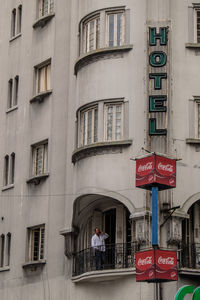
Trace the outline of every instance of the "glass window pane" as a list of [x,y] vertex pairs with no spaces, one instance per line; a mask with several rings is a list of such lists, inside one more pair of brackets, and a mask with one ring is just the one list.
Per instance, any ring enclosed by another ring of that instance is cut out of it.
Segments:
[[198,104],[198,138],[200,138],[200,104]]
[[50,13],[52,13],[54,9],[54,0],[50,0]]
[[109,17],[109,47],[115,46],[114,45],[114,14],[110,14]]
[[100,18],[97,18],[96,21],[96,48],[97,50],[100,46]]
[[96,108],[94,111],[94,142],[97,142],[98,138],[98,111]]
[[42,4],[42,14],[43,16],[48,14],[48,0],[41,0],[43,1]]
[[93,50],[94,48],[94,25],[95,21],[93,20],[91,21],[90,22],[90,27],[89,42],[89,51]]
[[118,13],[117,16],[117,46],[120,46],[122,43],[122,13]]
[[112,140],[113,124],[113,106],[109,106],[107,112],[107,140]]
[[88,113],[88,121],[87,126],[88,124],[87,129],[87,144],[91,144],[92,142],[92,111],[91,109]]

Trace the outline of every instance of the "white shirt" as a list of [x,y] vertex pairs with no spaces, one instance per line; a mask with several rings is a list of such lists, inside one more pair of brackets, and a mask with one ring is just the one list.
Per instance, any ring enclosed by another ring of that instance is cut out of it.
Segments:
[[110,236],[106,233],[104,234],[99,234],[99,236],[96,234],[93,235],[91,240],[91,244],[92,248],[97,249],[103,252],[105,252],[105,239],[106,239]]

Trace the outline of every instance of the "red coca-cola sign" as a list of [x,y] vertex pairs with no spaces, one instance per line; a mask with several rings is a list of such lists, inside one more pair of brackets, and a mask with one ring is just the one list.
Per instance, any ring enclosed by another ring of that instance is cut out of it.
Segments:
[[168,158],[167,157],[155,154],[153,154],[146,157],[141,158],[136,160],[136,187],[147,189],[150,189],[154,186],[156,186],[161,190],[172,188],[176,188],[176,160]]
[[176,251],[163,250],[157,249],[152,249],[152,250],[137,252],[136,255],[136,281],[158,282],[167,281],[176,281],[177,279],[177,256]]

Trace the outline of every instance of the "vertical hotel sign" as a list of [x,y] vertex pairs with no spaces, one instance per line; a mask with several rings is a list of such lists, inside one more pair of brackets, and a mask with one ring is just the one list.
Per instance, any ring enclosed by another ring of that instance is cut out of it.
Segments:
[[148,88],[149,114],[149,134],[151,137],[156,136],[167,136],[167,121],[168,99],[168,72],[169,68],[168,55],[169,50],[168,43],[168,26],[165,27],[149,27],[149,37],[148,44],[149,52],[148,50],[149,58],[149,72],[148,76],[149,84]]

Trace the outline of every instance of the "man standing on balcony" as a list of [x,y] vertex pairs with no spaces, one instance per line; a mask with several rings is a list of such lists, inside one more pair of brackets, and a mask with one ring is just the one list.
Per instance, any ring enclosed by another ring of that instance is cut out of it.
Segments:
[[109,236],[107,233],[101,232],[99,228],[97,226],[95,229],[95,233],[92,237],[91,242],[91,246],[94,250],[96,265],[96,270],[104,269],[103,268],[105,256],[105,238],[106,240]]

